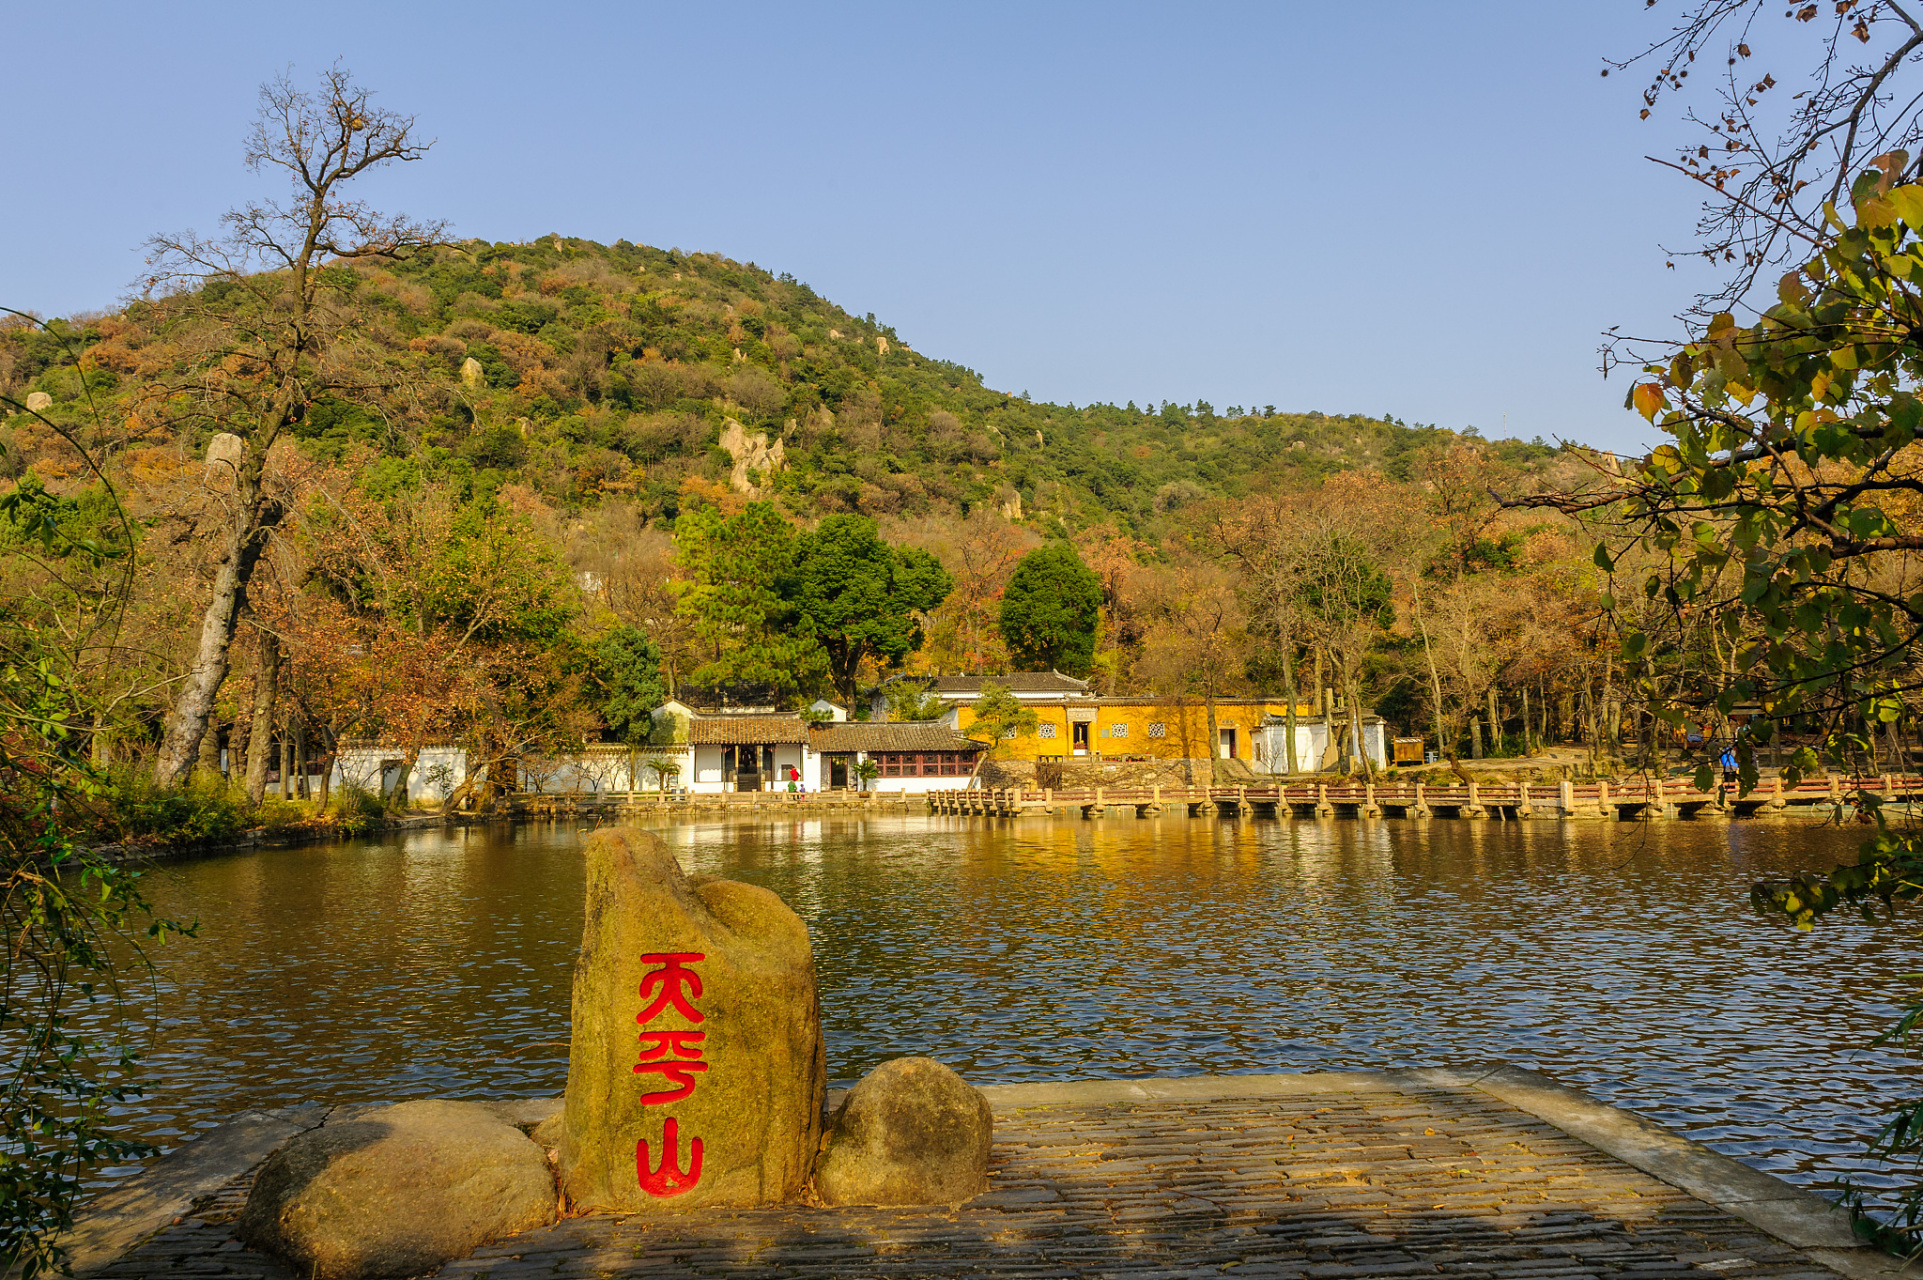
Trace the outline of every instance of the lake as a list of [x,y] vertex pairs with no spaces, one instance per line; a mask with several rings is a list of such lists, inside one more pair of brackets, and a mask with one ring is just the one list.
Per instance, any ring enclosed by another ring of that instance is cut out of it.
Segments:
[[[931,1054],[977,1082],[1514,1062],[1633,1109],[1768,1171],[1819,1189],[1841,1174],[1884,1183],[1860,1152],[1884,1102],[1905,1097],[1918,1073],[1900,1051],[1867,1047],[1906,992],[1893,976],[1918,969],[1908,930],[1841,919],[1802,935],[1747,908],[1751,880],[1850,859],[1863,833],[1801,820],[1654,823],[983,819],[855,816],[806,821],[689,823],[661,829],[689,869],[750,881],[778,892],[810,925],[820,974],[830,1082],[847,1083],[893,1055]],[[142,1098],[121,1109],[130,1128],[166,1146],[247,1107],[414,1097],[555,1096],[565,1083],[570,975],[582,914],[581,827],[565,824],[436,831],[337,845],[242,853],[154,867],[145,884],[161,912],[201,921],[201,937],[165,946],[158,981],[132,996],[143,1027]]]

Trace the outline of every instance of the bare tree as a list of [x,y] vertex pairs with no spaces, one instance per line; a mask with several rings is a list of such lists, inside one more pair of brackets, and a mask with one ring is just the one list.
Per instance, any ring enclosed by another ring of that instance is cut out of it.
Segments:
[[338,65],[323,73],[318,93],[302,93],[285,74],[261,88],[261,108],[247,145],[247,167],[284,176],[292,189],[288,199],[262,201],[226,213],[222,237],[160,236],[150,241],[148,292],[184,355],[185,377],[158,390],[191,402],[190,417],[240,438],[242,448],[233,463],[231,515],[193,661],[173,705],[153,768],[156,782],[175,785],[189,774],[228,666],[229,652],[254,570],[283,514],[283,505],[263,484],[269,452],[320,395],[369,390],[354,349],[357,339],[339,267],[354,260],[399,258],[439,240],[442,226],[382,215],[341,193],[355,177],[391,162],[419,160],[429,145],[415,140],[414,120],[373,106],[371,94]]
[[[1715,87],[1683,109],[1692,134],[1669,164],[1703,185],[1706,197],[1697,230],[1700,243],[1688,251],[1735,268],[1723,286],[1697,301],[1706,315],[1742,298],[1764,270],[1796,254],[1799,262],[1823,233],[1825,204],[1843,204],[1853,177],[1875,159],[1904,148],[1914,154],[1923,138],[1923,87],[1913,81],[1923,50],[1923,11],[1911,0],[1825,0],[1822,4],[1761,0],[1688,0],[1671,32],[1629,59],[1611,60],[1604,72],[1651,68],[1641,113],[1647,119],[1665,96],[1680,96],[1709,79]],[[1784,58],[1812,68],[1803,76],[1776,77],[1770,64]],[[1922,156],[1910,166],[1911,180],[1923,175]]]
[[1273,649],[1282,666],[1282,684],[1286,701],[1285,724],[1288,757],[1285,772],[1293,775],[1303,767],[1297,753],[1297,706],[1299,698],[1295,661],[1303,630],[1301,617],[1302,551],[1296,528],[1297,495],[1270,495],[1219,505],[1210,512],[1209,536],[1238,563],[1252,631]]
[[1135,676],[1159,693],[1177,696],[1192,694],[1202,696],[1207,711],[1208,749],[1212,773],[1219,767],[1212,762],[1220,758],[1219,698],[1236,690],[1246,669],[1250,649],[1247,623],[1234,572],[1224,565],[1208,561],[1181,561],[1150,575],[1146,591],[1146,633],[1141,656],[1135,664]]

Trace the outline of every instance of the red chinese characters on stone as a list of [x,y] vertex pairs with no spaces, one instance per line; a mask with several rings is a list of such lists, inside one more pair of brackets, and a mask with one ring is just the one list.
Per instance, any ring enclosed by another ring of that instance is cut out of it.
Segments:
[[[663,1088],[640,1096],[642,1105],[661,1105],[685,1099],[695,1091],[698,1076],[710,1067],[702,1058],[705,1031],[672,1028],[650,1029],[646,1026],[664,1013],[675,1014],[689,1023],[700,1024],[706,1019],[693,1003],[704,993],[701,978],[690,966],[705,959],[704,953],[657,953],[641,956],[643,962],[663,966],[645,975],[638,994],[646,1003],[635,1020],[644,1027],[640,1034],[640,1060],[632,1070],[639,1075],[658,1075]],[[664,1121],[661,1158],[657,1166],[651,1168],[647,1140],[637,1141],[636,1162],[640,1188],[657,1197],[675,1196],[693,1188],[699,1182],[704,1144],[698,1136],[690,1139],[688,1168],[680,1168],[678,1122],[671,1116]]]
[[701,1023],[705,1018],[691,1003],[704,993],[699,975],[684,966],[706,959],[703,953],[655,953],[641,956],[643,963],[662,963],[664,967],[647,974],[640,987],[640,997],[647,1000],[651,993],[659,993],[637,1016],[637,1022],[645,1024],[671,1006],[691,1023]]
[[691,1139],[688,1169],[678,1168],[678,1123],[672,1116],[664,1122],[661,1160],[658,1167],[650,1168],[649,1145],[645,1139],[638,1142],[636,1156],[638,1182],[642,1189],[657,1197],[673,1196],[691,1189],[699,1182],[703,1156],[703,1143],[699,1137]]

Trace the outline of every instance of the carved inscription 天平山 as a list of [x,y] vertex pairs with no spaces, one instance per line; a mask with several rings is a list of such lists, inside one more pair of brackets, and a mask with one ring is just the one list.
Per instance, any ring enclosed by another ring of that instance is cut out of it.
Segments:
[[[667,1105],[690,1097],[709,1065],[702,1057],[706,1033],[692,1028],[706,1020],[695,1004],[704,992],[700,976],[691,966],[706,958],[701,952],[650,953],[641,957],[644,963],[662,965],[646,974],[638,992],[645,1004],[635,1019],[643,1028],[639,1035],[640,1059],[632,1069],[638,1075],[657,1075],[660,1087],[643,1093],[639,1099],[644,1106]],[[664,1197],[682,1194],[699,1184],[704,1146],[700,1136],[690,1137],[687,1168],[680,1167],[678,1121],[671,1115],[664,1120],[659,1163],[651,1167],[649,1144],[644,1138],[636,1142],[637,1175],[641,1188],[653,1196]],[[682,1022],[688,1026],[654,1026],[664,1015],[668,1023]]]

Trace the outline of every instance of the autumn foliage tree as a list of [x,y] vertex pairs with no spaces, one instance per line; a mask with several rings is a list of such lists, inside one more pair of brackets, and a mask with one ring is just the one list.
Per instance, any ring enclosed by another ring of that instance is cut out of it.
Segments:
[[[1789,783],[1827,759],[1860,775],[1876,770],[1879,740],[1923,687],[1916,656],[1923,633],[1923,394],[1923,185],[1903,183],[1910,159],[1898,151],[1856,174],[1848,189],[1854,217],[1828,204],[1820,233],[1785,219],[1784,229],[1809,243],[1809,258],[1777,283],[1776,301],[1751,325],[1719,312],[1698,335],[1649,360],[1628,401],[1669,438],[1631,468],[1609,467],[1584,492],[1537,495],[1531,504],[1608,520],[1611,534],[1594,547],[1595,564],[1613,575],[1610,597],[1622,651],[1653,720],[1678,727],[1692,717],[1727,717],[1742,703],[1760,709],[1736,743],[1742,790],[1755,787],[1761,748],[1793,726],[1820,728],[1820,745],[1796,751],[1785,774]],[[1854,805],[1877,829],[1853,865],[1753,887],[1752,903],[1805,929],[1819,916],[1850,906],[1865,914],[1923,895],[1923,840],[1889,823],[1873,786],[1858,782]],[[1859,1217],[1859,1230],[1908,1255],[1923,1252],[1923,1185],[1900,1186],[1887,1220]],[[1923,1099],[1884,1098],[1890,1121],[1872,1151],[1913,1166],[1923,1152]],[[1908,1042],[1923,1025],[1923,1003],[1913,1002],[1886,1038]],[[1706,789],[1712,780],[1706,760],[1695,781]]]

